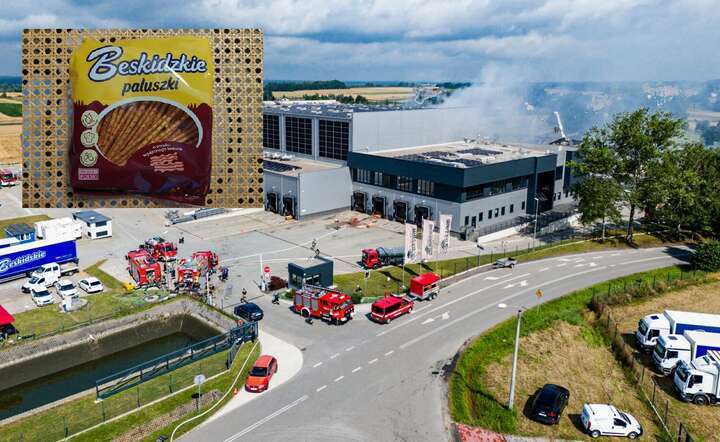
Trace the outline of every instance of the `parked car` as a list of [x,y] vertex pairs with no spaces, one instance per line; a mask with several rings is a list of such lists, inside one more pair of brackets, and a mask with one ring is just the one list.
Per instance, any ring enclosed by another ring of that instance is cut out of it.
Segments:
[[497,260],[494,264],[494,267],[499,268],[514,268],[514,267],[517,263],[517,259],[512,257],[505,257],[507,258],[502,258]]
[[605,404],[584,404],[582,410],[581,419],[583,426],[591,437],[596,438],[600,436],[623,436],[631,439],[635,439],[643,434],[643,429],[639,422],[631,415],[625,412],[617,410],[614,406]]
[[87,293],[94,293],[101,292],[105,289],[101,281],[95,277],[88,277],[82,279],[78,282],[78,286]]
[[559,423],[560,417],[569,400],[570,393],[566,388],[552,384],[546,384],[535,394],[530,411],[530,418],[541,423],[553,425]]
[[39,307],[50,305],[54,303],[54,299],[51,293],[47,289],[41,288],[36,289],[32,289],[30,293],[33,300],[35,304]]
[[56,289],[59,296],[63,299],[70,297],[78,297],[78,292],[76,287],[74,283],[67,279],[62,279],[54,283]]
[[262,309],[254,303],[250,302],[236,306],[234,309],[234,314],[239,317],[247,321],[258,321],[264,318],[264,313]]
[[275,357],[268,355],[261,355],[255,362],[247,378],[245,386],[246,390],[250,392],[261,392],[267,390],[272,376],[277,372],[278,364]]

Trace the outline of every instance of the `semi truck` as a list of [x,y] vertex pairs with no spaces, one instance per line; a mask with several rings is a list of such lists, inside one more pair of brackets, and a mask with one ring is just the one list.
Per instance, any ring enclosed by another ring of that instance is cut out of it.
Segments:
[[376,249],[362,249],[362,263],[365,268],[370,269],[375,269],[389,265],[399,265],[403,263],[404,257],[404,248],[401,247],[391,248],[380,247]]
[[46,264],[64,265],[68,263],[74,263],[76,267],[79,262],[75,240],[67,239],[42,240],[23,243],[8,247],[0,248],[0,282],[3,282],[31,275],[37,269]]
[[720,351],[710,350],[706,355],[689,362],[683,361],[678,364],[673,380],[674,387],[682,400],[700,405],[716,404],[720,403]]
[[682,335],[685,331],[694,330],[701,330],[712,333],[720,333],[720,315],[716,314],[712,314],[689,312],[666,310],[666,312],[647,315],[640,320],[635,335],[636,341],[639,347],[645,351],[651,351],[654,347],[659,337],[674,334]]
[[664,374],[668,374],[672,372],[680,361],[688,362],[705,355],[708,351],[715,350],[720,351],[720,334],[694,330],[687,331],[682,335],[675,335],[659,336],[652,355],[653,362],[657,369]]
[[82,224],[79,222],[74,220],[70,217],[60,218],[36,222],[35,225],[36,238],[41,239],[80,239],[82,236]]

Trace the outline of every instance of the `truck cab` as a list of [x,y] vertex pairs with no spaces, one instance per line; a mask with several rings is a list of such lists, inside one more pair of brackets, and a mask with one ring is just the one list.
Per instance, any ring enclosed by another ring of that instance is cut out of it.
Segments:
[[14,186],[17,182],[17,177],[12,171],[5,169],[0,169],[0,186]]
[[668,320],[663,314],[653,314],[643,317],[638,324],[638,328],[635,333],[636,341],[641,349],[646,350],[652,349],[656,343],[659,336],[669,334],[670,325]]
[[711,350],[720,350],[720,334],[714,333],[708,333],[698,330],[687,331],[682,335],[671,334],[666,336],[660,336],[657,341],[652,357],[654,363],[658,370],[665,374],[670,374],[680,361],[684,361],[689,362],[706,354]]
[[673,379],[673,383],[675,388],[682,400],[700,405],[717,404],[720,398],[720,352],[714,351],[709,351],[706,355],[696,359],[691,362],[681,361],[678,365]]

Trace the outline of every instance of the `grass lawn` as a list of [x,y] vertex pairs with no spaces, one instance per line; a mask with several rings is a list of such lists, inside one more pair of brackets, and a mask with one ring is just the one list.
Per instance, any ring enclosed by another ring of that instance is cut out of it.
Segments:
[[118,280],[101,269],[99,268],[107,261],[104,259],[92,265],[84,270],[84,272],[99,279],[103,284],[106,289],[117,290],[124,290],[122,282]]
[[410,264],[405,267],[405,276],[401,266],[391,266],[371,271],[366,285],[363,272],[358,272],[335,275],[334,284],[347,293],[352,295],[356,303],[361,296],[367,297],[382,296],[387,291],[394,293],[402,292],[403,280],[405,286],[409,286],[409,280],[413,277],[426,272],[432,271],[444,278],[467,270],[477,266],[490,263],[503,256],[513,256],[522,262],[570,254],[637,247],[657,247],[666,244],[661,238],[643,233],[637,233],[635,237],[636,245],[631,247],[622,237],[608,239],[604,242],[593,240],[580,241],[576,240],[568,240],[532,249],[516,250],[508,250],[506,254],[490,255],[481,255],[480,259],[474,256],[427,262],[423,264]]
[[8,226],[12,224],[20,223],[24,223],[34,228],[34,222],[41,221],[51,219],[46,215],[33,215],[31,216],[21,217],[8,219],[4,219],[0,220],[0,238],[4,238],[6,236],[4,230]]
[[[202,373],[209,377],[224,371],[227,352],[225,351],[183,367],[106,399],[100,403],[96,403],[94,391],[82,397],[41,412],[21,420],[0,427],[0,440],[13,440],[34,441],[57,440],[65,437],[65,428],[72,434],[103,422],[103,409],[107,420],[137,407],[138,401],[142,404],[148,403],[172,392],[193,384],[193,379],[196,374]],[[170,398],[74,438],[81,441],[109,441],[134,428],[139,427],[153,418],[166,413],[187,402],[192,401],[192,394],[196,392],[194,387]],[[253,344],[247,342],[238,352],[232,369],[221,376],[202,385],[205,392],[216,389],[224,392],[248,355]],[[259,346],[251,356],[251,363],[259,354]]]
[[[649,314],[661,312],[667,309],[713,313],[720,313],[720,274],[714,274],[710,283],[705,285],[688,287],[678,291],[647,299],[642,302],[610,307],[611,315],[618,323],[618,329],[626,340],[632,339],[639,319]],[[704,407],[686,403],[678,399],[673,390],[671,377],[662,377],[651,371],[647,370],[645,374],[653,376],[662,388],[657,390],[658,397],[657,401],[662,404],[668,401],[675,416],[686,424],[694,437],[707,441],[716,440],[720,432],[720,421],[717,407],[708,406]],[[651,367],[652,363],[648,354],[643,356],[642,360],[647,368]]]
[[0,102],[0,113],[9,116],[14,117],[18,117],[22,116],[22,104],[20,103]]
[[[501,323],[476,339],[465,348],[459,358],[449,381],[448,391],[450,412],[454,421],[484,428],[503,433],[514,434],[523,429],[517,409],[511,411],[506,408],[505,399],[499,401],[496,397],[496,387],[488,388],[487,377],[494,364],[501,363],[511,354],[515,331],[515,320],[511,319]],[[573,326],[578,327],[586,342],[598,342],[588,318],[588,306],[595,293],[617,292],[641,281],[646,284],[654,280],[666,280],[669,273],[674,281],[681,275],[681,267],[675,266],[632,275],[595,285],[542,305],[540,311],[536,308],[526,311],[523,315],[521,337],[554,327],[558,320]],[[643,415],[644,410],[627,409],[628,412]]]

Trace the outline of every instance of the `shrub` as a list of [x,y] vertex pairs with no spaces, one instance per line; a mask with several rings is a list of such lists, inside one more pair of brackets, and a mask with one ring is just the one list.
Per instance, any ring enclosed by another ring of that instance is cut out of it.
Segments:
[[720,271],[720,241],[706,241],[698,245],[694,253],[691,257],[691,264],[697,269],[710,272]]

